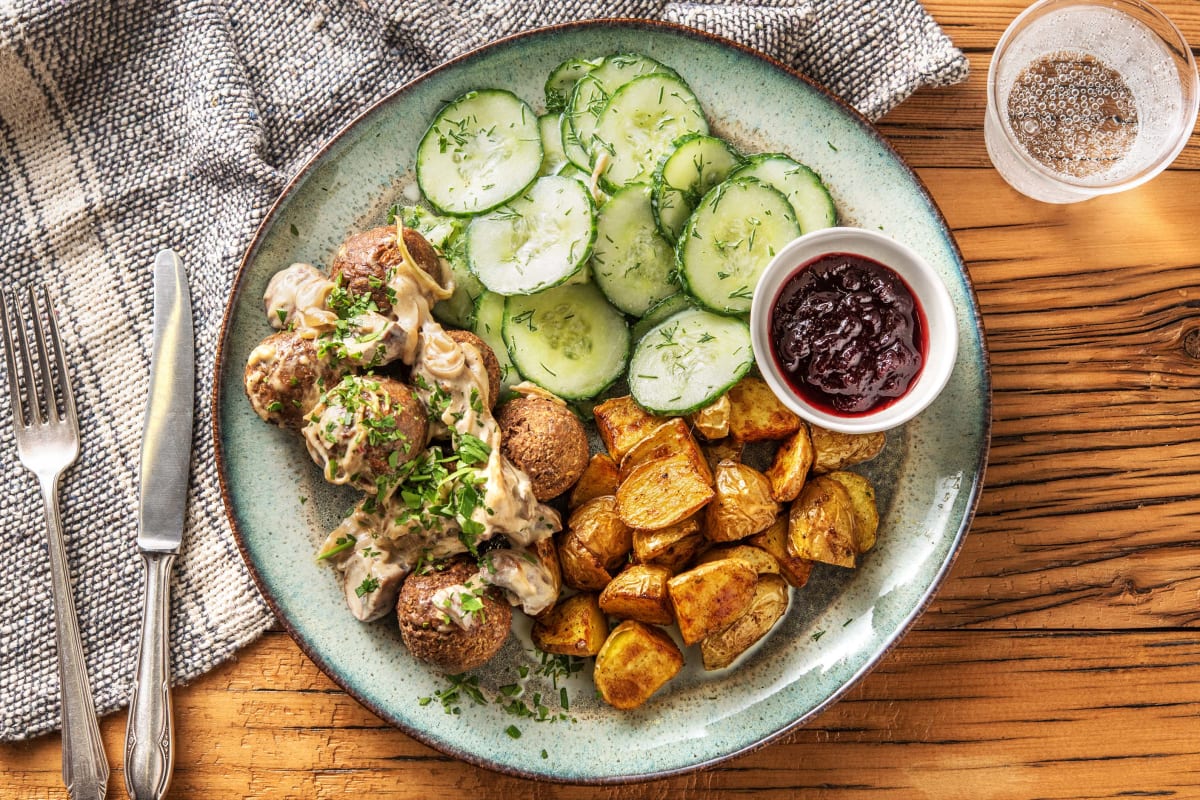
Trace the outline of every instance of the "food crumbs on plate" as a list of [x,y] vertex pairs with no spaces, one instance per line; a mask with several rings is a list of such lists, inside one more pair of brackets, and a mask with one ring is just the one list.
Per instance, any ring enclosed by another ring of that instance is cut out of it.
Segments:
[[513,725],[509,725],[505,731],[508,736],[514,739],[518,739],[522,736],[520,729]]
[[540,754],[542,759],[548,759],[548,754],[547,750],[543,749],[542,749]]
[[811,635],[811,640],[814,642],[818,640],[824,635],[825,631],[824,630],[820,630]]

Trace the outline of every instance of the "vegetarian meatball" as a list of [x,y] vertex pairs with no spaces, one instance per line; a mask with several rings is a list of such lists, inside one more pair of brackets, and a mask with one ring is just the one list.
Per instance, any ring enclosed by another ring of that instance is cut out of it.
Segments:
[[[459,344],[473,346],[480,354],[487,372],[489,385],[489,407],[494,407],[500,392],[501,378],[501,366],[493,349],[477,335],[468,330],[446,330],[447,335]],[[470,351],[466,350],[469,364],[471,359]]]
[[562,494],[579,479],[589,460],[589,444],[583,425],[566,406],[552,400],[535,396],[522,396],[506,403],[498,409],[496,416],[502,434],[501,451],[510,461],[529,476],[536,498],[543,502]]
[[347,371],[346,367],[334,357],[320,355],[315,340],[302,337],[292,331],[281,331],[268,337],[251,352],[244,373],[244,385],[252,407],[263,420],[284,428],[299,429],[304,426],[306,414],[316,405],[323,391],[337,384]]
[[386,497],[396,488],[398,468],[422,452],[427,443],[428,423],[425,407],[410,387],[392,378],[372,375],[346,375],[336,386],[325,392],[307,417],[303,431],[310,454],[323,469],[327,480],[339,484],[348,484]]
[[503,645],[511,627],[512,611],[496,589],[484,583],[476,566],[467,559],[453,559],[444,569],[410,575],[403,584],[397,602],[397,616],[402,637],[413,656],[449,674],[456,674],[474,669],[489,661]]
[[[396,241],[397,227],[383,226],[352,235],[339,248],[330,271],[330,278],[353,296],[369,294],[379,312],[386,316],[392,312],[391,294],[388,285],[389,271],[400,259]],[[418,231],[410,228],[403,228],[403,243],[416,264],[444,287],[446,281],[437,251]]]

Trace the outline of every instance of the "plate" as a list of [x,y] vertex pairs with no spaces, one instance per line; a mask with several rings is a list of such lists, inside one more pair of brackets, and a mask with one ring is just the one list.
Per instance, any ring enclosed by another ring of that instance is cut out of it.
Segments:
[[[949,568],[975,509],[989,440],[990,384],[977,304],[959,252],[941,215],[913,172],[863,118],[823,90],[776,63],[727,41],[665,24],[609,21],[548,28],[499,41],[434,70],[374,105],[327,143],[288,186],[250,244],[229,301],[216,364],[214,434],[223,498],[239,547],[261,592],[296,642],[331,678],[372,711],[421,741],[471,763],[516,775],[574,782],[624,782],[692,770],[752,749],[813,717],[864,676],[921,612]],[[470,89],[497,86],[511,90],[541,110],[545,77],[562,60],[618,52],[642,52],[677,70],[699,96],[714,131],[749,152],[785,151],[823,175],[846,223],[881,230],[919,251],[937,268],[959,311],[960,349],[952,378],[935,406],[890,436],[883,455],[862,469],[877,484],[882,520],[878,544],[855,572],[819,565],[785,617],[764,642],[728,670],[704,674],[695,648],[687,652],[686,669],[638,711],[620,713],[597,700],[587,673],[557,682],[567,688],[568,708],[516,629],[497,658],[474,675],[489,698],[503,686],[523,682],[527,706],[538,692],[556,722],[516,718],[497,704],[478,705],[464,696],[458,714],[448,714],[437,696],[448,680],[410,658],[391,618],[365,625],[352,619],[332,571],[314,561],[315,549],[356,498],[324,484],[298,437],[267,425],[253,415],[240,381],[249,352],[269,331],[260,299],[271,274],[297,260],[326,266],[347,234],[382,223],[389,203],[414,196],[413,155],[426,126],[443,103]]]

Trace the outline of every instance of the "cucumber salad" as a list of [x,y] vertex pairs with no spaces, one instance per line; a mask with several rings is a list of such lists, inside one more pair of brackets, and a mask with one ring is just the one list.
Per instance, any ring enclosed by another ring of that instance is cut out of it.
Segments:
[[815,171],[784,154],[746,154],[711,133],[702,106],[683,78],[669,67],[641,54],[620,54],[591,59],[571,58],[554,69],[546,80],[543,115],[510,91],[493,88],[471,91],[445,105],[435,116],[417,149],[416,176],[425,204],[393,207],[389,219],[422,232],[450,264],[456,283],[454,295],[436,305],[433,313],[446,325],[473,330],[498,353],[507,388],[526,379],[567,400],[591,399],[625,376],[634,399],[646,410],[661,414],[686,414],[710,404],[748,372],[754,362],[747,319],[754,289],[764,268],[783,245],[804,233],[836,224],[837,212],[829,192]]

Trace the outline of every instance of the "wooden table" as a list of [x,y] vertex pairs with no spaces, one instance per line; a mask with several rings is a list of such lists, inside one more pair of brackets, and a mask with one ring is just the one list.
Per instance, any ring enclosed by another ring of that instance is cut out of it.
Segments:
[[[1195,135],[1173,168],[1146,186],[1123,194],[1062,208],[1027,200],[1009,188],[990,167],[982,139],[986,77],[991,48],[1024,1],[929,0],[925,3],[972,62],[972,78],[961,86],[921,91],[882,121],[881,129],[924,179],[954,230],[979,295],[992,358],[994,433],[985,491],[955,568],[916,627],[845,698],[805,727],[754,753],[688,776],[607,790],[532,783],[470,767],[415,742],[377,719],[328,680],[281,631],[270,632],[236,659],[175,694],[179,746],[172,796],[189,798],[516,797],[542,798],[719,796],[752,791],[760,798],[997,798],[1199,797],[1200,791],[1200,328],[1200,141]],[[64,797],[57,735],[0,748],[0,798]],[[109,796],[124,796],[120,760],[125,720],[123,712],[101,722],[113,769]],[[1191,42],[1200,44],[1200,2],[1160,0]]]

